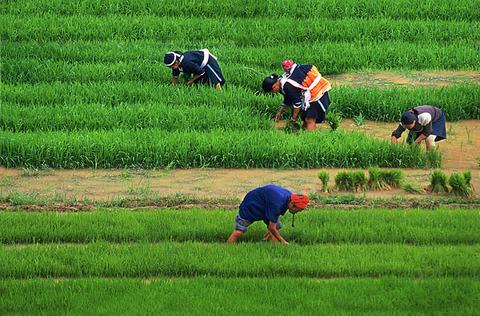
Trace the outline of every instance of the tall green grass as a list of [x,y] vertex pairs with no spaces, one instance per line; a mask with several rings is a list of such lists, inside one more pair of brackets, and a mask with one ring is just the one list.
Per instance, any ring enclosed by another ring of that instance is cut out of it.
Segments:
[[[115,242],[119,243],[140,242],[194,241],[207,243],[224,242],[234,228],[234,220],[237,210],[209,210],[203,209],[181,210],[160,210],[154,211],[103,210],[92,212],[67,213],[47,212],[40,213],[26,212],[0,212],[0,244],[48,243],[87,243],[97,241]],[[425,210],[420,209],[400,210],[376,209],[355,210],[321,209],[308,209],[296,216],[296,228],[290,227],[291,215],[287,214],[280,219],[285,224],[282,233],[286,239],[297,244],[322,244],[326,243],[343,244],[399,243],[417,245],[437,245],[480,244],[480,210],[459,209],[451,210],[447,209]],[[260,241],[267,228],[262,221],[252,225],[241,240],[247,242]]]
[[7,167],[17,167],[90,168],[138,167],[145,168],[173,166],[181,168],[206,167],[231,167],[235,168],[264,167],[278,168],[283,167],[367,167],[373,165],[381,167],[435,167],[441,165],[441,154],[437,151],[424,152],[419,146],[393,145],[360,133],[348,133],[343,131],[329,132],[303,133],[299,135],[286,134],[279,131],[249,131],[173,132],[169,133],[163,131],[146,129],[137,131],[126,130],[98,131],[13,133],[4,131],[0,132],[0,165]]

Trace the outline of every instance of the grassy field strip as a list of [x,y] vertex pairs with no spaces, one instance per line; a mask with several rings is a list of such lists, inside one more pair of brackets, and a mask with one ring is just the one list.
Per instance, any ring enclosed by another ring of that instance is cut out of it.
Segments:
[[374,165],[381,167],[424,167],[428,165],[435,167],[441,165],[441,154],[437,151],[424,152],[419,146],[393,145],[383,140],[378,140],[364,134],[338,130],[333,132],[325,131],[318,133],[287,134],[279,131],[226,131],[217,130],[209,132],[167,132],[156,130],[143,129],[138,131],[126,130],[101,131],[49,132],[17,133],[0,131],[0,165],[7,167],[16,167],[21,166],[63,168],[97,168],[138,167],[145,168],[173,166],[181,168],[198,167],[267,167],[271,168],[288,167],[368,167]]
[[[167,311],[169,315],[182,315],[191,314],[192,310],[201,311],[207,314],[224,315],[231,315],[233,309],[238,313],[285,314],[300,314],[313,315],[321,311],[328,314],[347,314],[380,313],[394,315],[400,313],[440,313],[470,315],[476,314],[480,283],[478,279],[460,278],[439,278],[417,279],[400,278],[319,280],[300,278],[237,278],[231,279],[208,277],[199,278],[162,278],[149,280],[131,279],[117,279],[113,280],[96,278],[48,280],[43,279],[23,280],[0,280],[0,310],[8,314],[13,313],[27,314],[44,313],[51,315],[80,314],[156,314]],[[278,293],[283,293],[284,297],[279,300]]]
[[[0,212],[0,243],[7,244],[46,243],[85,243],[97,241],[120,242],[148,242],[179,241],[224,242],[233,229],[236,211],[196,209],[188,210],[165,210],[154,211],[107,210],[91,212],[68,213],[46,212],[39,213],[29,212]],[[296,217],[296,228],[291,227],[291,214],[281,218],[284,225],[282,233],[289,241],[299,244],[338,243],[366,244],[373,243],[398,243],[420,245],[447,244],[480,244],[480,210],[458,209],[453,210],[441,209],[427,211],[420,209],[402,210],[372,209],[349,211],[312,209],[300,214]],[[264,223],[256,223],[249,228],[248,234],[242,237],[243,241],[260,241],[266,229]],[[202,229],[191,229],[193,225]]]
[[[3,15],[3,28],[0,33],[5,40],[21,41],[34,38],[38,41],[53,40],[86,40],[133,39],[162,39],[162,42],[174,42],[180,33],[184,42],[199,42],[214,39],[221,39],[233,45],[259,47],[294,43],[308,45],[312,38],[320,38],[326,42],[368,42],[401,41],[420,44],[437,43],[445,44],[450,43],[477,44],[480,40],[480,22],[451,21],[397,20],[380,18],[372,19],[348,19],[330,20],[319,17],[304,19],[299,24],[297,19],[277,17],[273,19],[255,18],[238,19],[226,18],[198,18],[158,17],[149,15],[135,16],[111,15],[99,17],[78,15],[65,17],[53,14],[51,15],[33,16]],[[274,28],[287,29],[292,32],[292,36],[286,36],[281,32],[270,32]],[[184,30],[195,27],[196,32],[184,32]]]
[[[299,62],[316,64],[324,75],[351,71],[368,70],[429,70],[433,69],[450,70],[476,70],[480,68],[479,47],[465,44],[451,44],[447,45],[435,44],[420,46],[405,42],[387,42],[379,44],[367,42],[358,44],[354,43],[333,43],[323,42],[300,49],[293,46],[284,47],[280,50],[273,48],[249,48],[243,49],[233,48],[223,49],[208,45],[218,57],[224,74],[230,84],[249,86],[258,86],[257,81],[265,75],[275,72],[280,72],[279,62],[287,56]],[[111,76],[106,80],[115,80],[116,75],[120,81],[132,78],[146,80],[154,77],[161,79],[170,76],[169,70],[162,64],[163,53],[175,47],[176,49],[205,47],[207,44],[199,42],[193,47],[192,43],[180,44],[165,44],[161,47],[153,47],[149,49],[156,49],[157,55],[147,59],[121,60],[107,61],[107,65],[95,64],[100,61],[81,60],[69,62],[55,58],[56,62],[34,58],[24,60],[8,57],[9,63],[3,63],[2,74],[7,82],[22,82],[47,80],[51,81],[48,74],[58,76],[58,80],[72,80],[67,71],[72,71],[79,76],[78,80],[100,80],[100,77]],[[254,82],[249,82],[251,78],[255,78]],[[99,75],[91,72],[97,70]],[[67,69],[62,69],[62,65]]]
[[[305,45],[299,50],[299,45],[285,44],[280,52],[275,45],[266,46],[245,47],[239,49],[237,44],[220,39],[209,38],[208,40],[198,40],[193,42],[201,46],[209,46],[215,54],[221,59],[222,70],[226,66],[236,66],[238,72],[246,67],[252,67],[261,72],[279,71],[279,61],[288,56],[300,62],[309,62],[316,63],[323,74],[358,69],[424,68],[428,69],[445,67],[451,69],[478,69],[479,60],[478,55],[478,45],[474,43],[426,43],[422,45],[401,41],[389,41],[377,43],[368,42],[354,43],[319,41],[312,41]],[[32,58],[38,61],[59,61],[83,64],[92,63],[142,63],[151,64],[157,61],[164,68],[162,64],[163,52],[171,49],[192,48],[192,41],[186,41],[179,38],[171,42],[160,42],[154,39],[124,40],[120,39],[103,41],[93,40],[70,40],[62,42],[56,41],[41,42],[29,40],[15,42],[7,40],[2,43],[2,53],[5,59],[18,60]]]
[[[180,106],[194,107],[215,104],[216,112],[218,108],[231,109],[242,109],[249,108],[252,112],[260,114],[273,114],[277,110],[282,101],[281,97],[255,96],[253,90],[232,86],[218,93],[207,87],[200,87],[196,89],[190,89],[186,87],[172,87],[167,84],[159,84],[155,82],[112,82],[74,83],[62,83],[56,82],[49,84],[45,83],[35,84],[1,84],[0,89],[4,106],[0,107],[0,120],[3,129],[14,129],[18,121],[12,122],[10,118],[16,116],[10,111],[26,111],[14,108],[8,105],[43,106],[82,106],[96,103],[107,106],[125,106],[130,105],[136,110],[145,106],[152,106],[157,103],[159,108],[163,106],[171,107],[171,111]],[[332,107],[341,112],[344,117],[353,117],[362,113],[365,119],[398,122],[401,112],[415,104],[440,104],[446,115],[448,120],[469,119],[480,118],[480,109],[477,104],[480,97],[480,85],[457,85],[446,87],[421,87],[409,88],[401,87],[385,89],[381,88],[340,86],[331,90]],[[74,115],[71,119],[76,120]],[[238,122],[234,124],[245,124]]]
[[228,16],[235,17],[278,17],[285,16],[293,18],[311,18],[313,13],[320,17],[334,19],[354,17],[366,19],[379,16],[395,19],[430,20],[461,20],[476,21],[480,20],[480,14],[477,9],[480,5],[480,0],[457,0],[453,6],[449,0],[424,1],[420,0],[399,0],[395,1],[383,0],[368,0],[364,1],[348,0],[343,1],[333,0],[328,0],[320,2],[313,0],[303,1],[301,7],[296,0],[269,1],[241,0],[193,2],[184,1],[180,2],[181,10],[177,1],[162,3],[152,0],[127,1],[115,0],[100,2],[93,0],[77,2],[69,2],[68,7],[62,0],[27,0],[20,2],[11,2],[3,3],[0,7],[2,13],[15,14],[26,16],[40,14],[76,15],[80,14],[101,16],[114,14],[129,15],[147,15],[183,17],[195,18],[199,16],[208,17]]
[[139,129],[152,128],[168,131],[207,131],[215,129],[236,130],[268,130],[272,128],[273,122],[266,116],[255,115],[248,106],[242,109],[215,107],[204,105],[197,105],[191,106],[172,103],[168,104],[150,104],[137,104],[131,105],[123,104],[115,107],[99,104],[76,104],[59,107],[41,106],[31,106],[27,107],[9,104],[2,104],[0,111],[0,129],[17,132],[28,131],[47,131],[60,130],[64,131],[85,130]]
[[1,246],[0,257],[0,278],[69,277],[130,277],[179,276],[260,277],[276,277],[280,276],[333,278],[342,277],[377,277],[388,276],[411,277],[480,277],[480,244],[472,245],[454,245],[416,246],[400,244],[370,244],[366,245],[344,244],[338,245],[330,244],[282,247],[264,243],[245,243],[233,246],[222,243],[217,244],[168,242],[155,244],[139,243],[114,244],[101,242],[82,245],[74,244],[44,244],[16,246]]

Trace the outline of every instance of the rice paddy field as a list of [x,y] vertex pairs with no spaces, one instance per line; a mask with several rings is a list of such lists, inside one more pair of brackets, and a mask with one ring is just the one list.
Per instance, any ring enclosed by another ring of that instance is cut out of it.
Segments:
[[[480,201],[476,195],[480,181],[480,0],[311,0],[245,1],[59,0],[9,0],[0,2],[0,315],[231,315],[237,313],[295,315],[401,315],[408,314],[477,315],[480,302]],[[288,58],[313,65],[332,83],[330,112],[343,119],[335,131],[322,122],[315,132],[287,133],[282,122],[276,125],[272,119],[282,101],[280,96],[256,95],[264,76],[281,72],[281,61]],[[282,234],[289,243],[288,247],[261,241],[266,228],[262,222],[254,224],[237,245],[226,245],[241,199],[250,189],[272,182],[311,196],[311,207],[296,216],[294,228],[291,213],[282,217]],[[426,152],[424,146],[392,145],[388,140],[403,111],[422,103],[438,106],[446,113],[448,140],[436,150]],[[221,92],[205,86],[170,85],[171,71],[162,63],[165,51],[208,48],[217,58],[227,82]],[[370,168],[395,169],[403,183],[387,192],[343,192],[334,186],[335,174],[353,169],[365,172]],[[464,182],[463,170],[471,170],[467,197],[430,193],[427,189],[432,172],[442,170]],[[327,180],[320,190],[319,170]]]

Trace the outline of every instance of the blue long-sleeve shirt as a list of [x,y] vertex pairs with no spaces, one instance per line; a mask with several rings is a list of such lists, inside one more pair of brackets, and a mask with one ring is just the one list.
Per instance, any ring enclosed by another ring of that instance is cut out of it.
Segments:
[[288,203],[292,193],[286,189],[279,186],[273,185],[272,184],[257,188],[247,193],[239,208],[239,216],[244,219],[252,222],[261,220],[276,223],[278,220],[279,216],[284,215],[288,208]]

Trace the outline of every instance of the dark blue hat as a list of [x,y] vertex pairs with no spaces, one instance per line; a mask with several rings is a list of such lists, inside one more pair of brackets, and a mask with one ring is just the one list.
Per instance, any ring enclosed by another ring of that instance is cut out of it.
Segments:
[[169,67],[173,65],[175,62],[180,56],[181,55],[175,52],[167,52],[164,56],[164,61],[165,65]]
[[279,78],[277,74],[272,74],[264,79],[262,83],[262,87],[265,93],[266,92],[271,92],[274,84],[277,82],[278,78]]
[[410,111],[408,111],[404,113],[403,114],[401,117],[401,124],[404,125],[408,125],[412,123],[417,119],[416,115],[412,112]]

